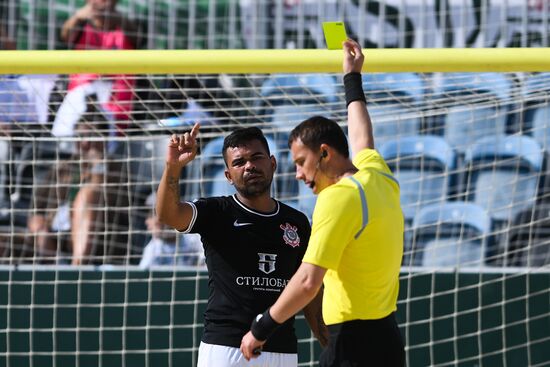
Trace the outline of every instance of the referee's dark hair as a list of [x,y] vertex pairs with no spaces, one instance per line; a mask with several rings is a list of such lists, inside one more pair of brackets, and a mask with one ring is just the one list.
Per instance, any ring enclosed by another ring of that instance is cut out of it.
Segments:
[[302,122],[291,131],[288,142],[289,149],[295,140],[300,139],[305,146],[314,151],[318,150],[321,144],[326,144],[332,147],[339,153],[346,158],[349,158],[349,151],[347,139],[341,127],[333,120],[320,116],[314,116]]
[[256,140],[260,141],[266,150],[269,158],[271,156],[269,147],[266,139],[263,133],[259,128],[255,127],[250,127],[246,128],[240,128],[232,132],[232,133],[225,137],[222,149],[223,158],[227,166],[226,153],[228,148],[240,147],[243,146],[251,141]]

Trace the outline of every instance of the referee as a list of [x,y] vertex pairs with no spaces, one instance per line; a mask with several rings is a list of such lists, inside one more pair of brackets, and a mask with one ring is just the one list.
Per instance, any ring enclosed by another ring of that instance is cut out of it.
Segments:
[[311,238],[301,266],[275,304],[254,319],[250,331],[242,340],[240,349],[247,360],[257,356],[252,352],[268,342],[282,324],[310,302],[324,282],[323,316],[329,330],[329,342],[320,357],[320,366],[351,366],[402,367],[405,362],[404,346],[395,317],[398,294],[400,264],[402,259],[404,222],[399,199],[399,186],[382,157],[375,151],[371,123],[362,86],[361,73],[364,57],[359,45],[351,39],[343,43],[344,53],[343,67],[348,119],[349,136],[353,160],[349,158],[347,139],[342,130],[334,121],[317,116],[302,122],[290,133],[289,144],[296,167],[296,178],[305,182],[319,196],[314,210]]
[[[169,141],[165,169],[158,189],[157,214],[161,221],[185,233],[199,233],[203,244],[208,272],[209,296],[204,318],[204,330],[199,349],[198,367],[243,367],[248,366],[277,367],[297,367],[297,340],[294,330],[294,317],[287,318],[264,346],[263,351],[253,364],[245,359],[239,349],[240,343],[255,316],[274,303],[300,265],[307,246],[311,230],[307,217],[302,213],[270,197],[270,189],[276,165],[275,158],[270,154],[267,142],[260,129],[253,127],[235,130],[225,138],[222,151],[226,165],[225,176],[238,192],[232,196],[201,198],[193,202],[180,202],[179,181],[182,168],[195,158],[197,147],[196,138],[200,129],[197,123],[190,132],[180,136],[173,135]],[[304,309],[304,316],[322,345],[326,344],[327,332],[321,316],[321,292],[316,292],[317,297],[313,298]]]

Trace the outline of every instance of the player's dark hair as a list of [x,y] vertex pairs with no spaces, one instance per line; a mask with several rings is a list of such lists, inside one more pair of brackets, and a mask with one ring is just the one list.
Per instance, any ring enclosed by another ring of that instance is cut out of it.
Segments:
[[349,158],[349,151],[347,139],[341,127],[333,120],[320,116],[314,116],[302,122],[291,131],[288,142],[289,149],[295,140],[300,139],[305,146],[314,151],[318,150],[322,144],[326,144],[330,146],[346,158]]
[[258,140],[264,147],[268,156],[271,156],[268,144],[266,139],[263,133],[259,128],[255,127],[249,127],[247,128],[240,128],[234,131],[226,137],[225,137],[222,149],[223,158],[227,166],[226,156],[228,148],[240,147],[254,140]]

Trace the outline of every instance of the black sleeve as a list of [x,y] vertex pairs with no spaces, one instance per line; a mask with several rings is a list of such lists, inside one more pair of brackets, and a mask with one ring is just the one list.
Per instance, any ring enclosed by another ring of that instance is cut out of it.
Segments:
[[218,219],[221,207],[221,201],[216,198],[200,198],[193,202],[187,202],[193,207],[193,216],[190,224],[187,230],[183,231],[185,233],[195,233],[202,234],[212,228]]

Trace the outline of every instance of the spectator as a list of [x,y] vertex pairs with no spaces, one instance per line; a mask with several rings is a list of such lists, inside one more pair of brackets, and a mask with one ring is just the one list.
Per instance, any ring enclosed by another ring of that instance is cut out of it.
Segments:
[[[0,130],[2,135],[11,136],[23,133],[28,136],[28,124],[45,124],[47,120],[48,100],[55,83],[56,75],[2,75],[0,79]],[[0,140],[0,205],[6,204],[9,200],[7,188],[14,184],[13,177],[9,177],[8,172],[16,172],[17,168],[14,162],[10,168],[9,160],[13,162],[30,160],[29,154],[32,154],[32,147],[28,145],[25,151],[25,145],[19,140]],[[1,23],[0,26],[0,49],[7,50],[15,50],[16,44],[9,36]]]
[[129,253],[128,240],[128,228],[129,206],[125,170],[120,163],[109,159],[101,133],[107,129],[105,121],[96,115],[99,125],[82,120],[77,125],[77,135],[90,140],[81,139],[77,144],[77,151],[71,159],[60,162],[51,168],[45,183],[36,186],[34,196],[34,210],[28,221],[28,228],[34,243],[36,253],[44,262],[51,262],[55,256],[57,261],[64,261],[59,255],[70,252],[71,264],[77,265],[90,263],[99,264],[106,262],[125,262]]
[[[147,229],[150,233],[152,238],[144,248],[142,257],[139,266],[143,268],[147,268],[153,266],[179,265],[200,266],[204,265],[204,258],[200,236],[195,234],[189,234],[181,235],[168,226],[160,222],[152,209],[146,220]],[[146,204],[153,208],[155,205],[155,194],[153,193],[146,199]]]
[[14,40],[8,35],[4,27],[0,23],[0,49],[7,50],[15,50],[16,48],[16,44]]
[[[82,73],[69,76],[68,92],[56,116],[52,132],[54,136],[72,136],[75,123],[85,110],[85,96],[95,92],[98,96],[98,100],[113,122],[118,133],[126,127],[126,123],[132,111],[133,91],[135,84],[135,79],[127,75],[113,75],[103,78],[99,74]],[[61,39],[66,42],[71,49],[80,50],[114,50],[135,49],[138,44],[138,31],[136,25],[116,10],[117,0],[87,0],[86,5],[80,9],[64,23],[61,33]]]

